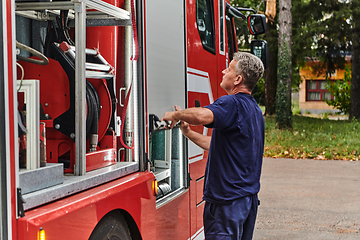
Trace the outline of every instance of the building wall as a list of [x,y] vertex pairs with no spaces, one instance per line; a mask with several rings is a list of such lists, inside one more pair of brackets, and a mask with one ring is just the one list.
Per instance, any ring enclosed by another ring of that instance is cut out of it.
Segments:
[[[314,80],[321,80],[325,81],[325,72],[319,75],[315,75],[313,72],[314,67],[319,61],[311,61],[306,64],[305,67],[301,68],[299,73],[302,79],[299,89],[299,109],[301,113],[307,113],[307,112],[311,113],[318,114],[326,112],[329,113],[329,112],[334,113],[339,111],[330,106],[325,102],[320,100],[316,101],[311,101],[307,100],[307,92],[306,90],[308,82]],[[334,75],[332,75],[330,79],[335,80],[339,79],[343,79],[344,77],[345,70],[337,70]],[[349,60],[347,64],[350,64]]]

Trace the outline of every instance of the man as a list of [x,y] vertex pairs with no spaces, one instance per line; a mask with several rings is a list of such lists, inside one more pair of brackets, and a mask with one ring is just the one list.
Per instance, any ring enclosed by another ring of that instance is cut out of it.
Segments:
[[[177,122],[181,120],[181,129],[184,135],[200,147],[209,152],[205,174],[204,193],[203,199],[206,201],[203,215],[205,240],[221,239],[242,240],[252,239],[258,205],[257,194],[260,188],[260,177],[264,145],[264,121],[261,110],[254,99],[250,94],[264,72],[264,67],[260,59],[249,53],[237,52],[227,69],[223,70],[223,77],[220,85],[228,94],[217,99],[214,103],[202,108],[191,108],[183,110],[176,106],[174,112],[166,112],[161,120],[171,122],[168,127],[172,128]],[[205,136],[190,129],[189,124],[198,125],[202,124],[209,128],[213,128],[212,136]]]

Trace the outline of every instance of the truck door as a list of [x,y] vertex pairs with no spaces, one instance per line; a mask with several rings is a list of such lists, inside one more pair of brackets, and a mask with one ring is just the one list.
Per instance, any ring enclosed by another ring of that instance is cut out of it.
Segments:
[[[225,67],[225,63],[224,38],[222,34],[222,41],[219,40],[219,34],[220,30],[219,25],[220,20],[219,13],[225,11],[220,9],[219,4],[219,0],[197,0],[195,1],[187,1],[187,63],[187,77],[188,107],[202,107],[211,103],[217,98],[219,85],[219,70]],[[188,141],[189,149],[188,153],[190,166],[189,164],[190,175],[192,179],[190,189],[190,201],[191,223],[190,229],[192,238],[197,239],[203,238],[203,233],[202,229],[203,225],[202,216],[204,204],[202,198],[205,168],[207,156],[207,152],[198,147],[190,141]],[[210,135],[212,131],[200,125],[201,126],[192,126],[192,129],[205,135]]]
[[[187,2],[187,75],[188,107],[202,107],[207,105],[226,93],[220,86],[222,79],[222,72],[228,65],[236,48],[236,44],[233,21],[231,17],[226,16],[226,0],[198,0]],[[202,230],[203,222],[202,217],[204,202],[202,199],[203,193],[204,173],[207,157],[207,153],[189,141],[189,163],[190,175],[192,179],[190,188],[191,236],[195,239],[201,239],[203,234]],[[210,135],[212,130],[201,126],[192,126],[192,129],[205,135]]]
[[148,118],[148,136],[150,168],[157,180],[159,185],[156,203],[156,239],[170,239],[175,236],[179,239],[186,239],[190,237],[188,229],[189,225],[189,216],[188,165],[185,140],[178,126],[172,129],[164,129],[159,120],[165,112],[174,110],[175,104],[186,109],[186,62],[185,1],[146,0],[144,11],[144,51],[146,87],[146,110]]
[[15,107],[14,87],[15,83],[15,67],[14,28],[14,18],[15,16],[13,6],[14,5],[13,1],[2,1],[0,5],[0,91],[0,110],[1,114],[0,119],[0,160],[0,205],[1,209],[0,218],[0,239],[16,239],[16,224],[15,224],[17,213],[16,203],[15,170],[15,160],[17,156],[13,154],[17,146],[17,131],[14,129],[17,124],[16,112],[14,111]]

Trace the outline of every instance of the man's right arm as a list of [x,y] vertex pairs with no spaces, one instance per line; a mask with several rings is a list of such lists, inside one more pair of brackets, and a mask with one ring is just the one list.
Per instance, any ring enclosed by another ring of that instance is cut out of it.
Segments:
[[195,107],[193,108],[189,108],[187,109],[168,112],[166,112],[162,118],[159,120],[170,122],[170,124],[166,127],[173,128],[175,124],[179,121],[182,121],[187,122],[193,125],[206,125],[211,123],[214,121],[214,117],[213,113],[210,109],[206,108],[199,107]]
[[185,137],[186,137],[193,142],[198,146],[203,149],[207,151],[208,151],[210,147],[211,137],[212,136],[206,136],[195,131],[191,130],[191,129],[188,124],[189,123],[183,122],[181,122],[180,128]]

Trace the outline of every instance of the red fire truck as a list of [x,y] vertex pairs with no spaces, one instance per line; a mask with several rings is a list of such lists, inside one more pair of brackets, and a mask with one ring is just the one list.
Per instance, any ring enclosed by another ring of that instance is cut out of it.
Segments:
[[[227,67],[233,54],[238,49],[233,17],[246,19],[252,35],[264,32],[264,16],[257,14],[252,9],[237,9],[231,6],[228,0],[190,0],[178,1],[156,0],[73,0],[69,1],[45,0],[9,0],[1,2],[1,28],[0,35],[1,47],[0,116],[1,192],[1,239],[204,239],[202,215],[203,208],[202,191],[207,153],[186,140],[178,128],[165,130],[158,118],[178,104],[182,108],[206,106],[225,93],[219,86],[222,76],[222,70]],[[267,42],[255,40],[253,50],[255,54],[261,54]],[[199,132],[210,135],[211,131],[201,126],[192,126]]]

